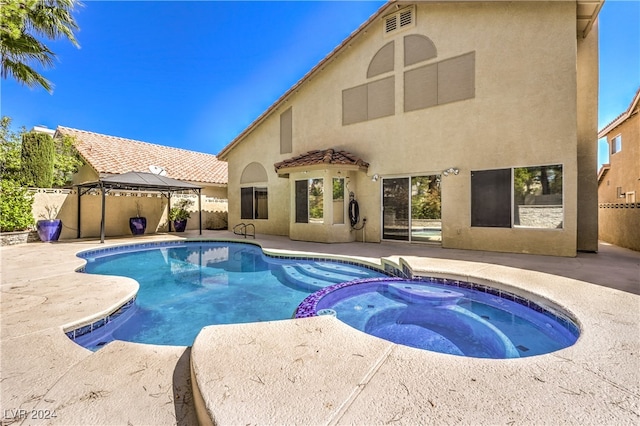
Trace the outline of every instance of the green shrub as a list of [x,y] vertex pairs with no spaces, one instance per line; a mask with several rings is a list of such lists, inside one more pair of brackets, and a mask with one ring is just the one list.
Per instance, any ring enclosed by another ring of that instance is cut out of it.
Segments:
[[22,129],[21,133],[12,131],[11,128],[11,118],[4,116],[0,119],[0,179],[10,179],[18,182],[22,178],[21,155],[21,141],[24,128]]
[[73,176],[84,163],[74,146],[75,139],[72,137],[64,134],[63,136],[55,139],[55,151],[54,162],[53,183],[53,187],[62,187],[71,185]]
[[188,210],[194,203],[194,201],[189,199],[181,199],[170,209],[169,214],[169,220],[173,221],[177,220],[181,220],[188,219],[191,214]]
[[7,232],[24,230],[28,229],[34,224],[34,220],[32,212],[33,201],[33,194],[29,193],[26,188],[11,180],[3,179],[0,183],[1,192],[0,197],[0,231]]
[[52,137],[48,134],[35,132],[30,132],[23,135],[22,148],[22,154],[23,182],[25,185],[45,188],[50,188],[53,183],[54,169],[55,143]]

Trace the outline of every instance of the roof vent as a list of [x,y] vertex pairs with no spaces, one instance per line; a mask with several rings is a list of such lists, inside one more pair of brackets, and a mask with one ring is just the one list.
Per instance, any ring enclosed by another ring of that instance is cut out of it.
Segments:
[[395,31],[415,26],[415,9],[414,5],[409,7],[405,8],[398,11],[393,14],[389,15],[384,18],[384,31],[385,35],[395,32]]

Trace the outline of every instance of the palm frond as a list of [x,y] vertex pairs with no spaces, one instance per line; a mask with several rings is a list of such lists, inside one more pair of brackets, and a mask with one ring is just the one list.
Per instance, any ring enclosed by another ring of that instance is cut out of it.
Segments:
[[17,81],[29,87],[41,86],[51,94],[53,90],[53,84],[29,66],[21,62],[14,61],[3,56],[1,64],[1,69],[0,73],[3,78],[10,76],[14,77]]
[[80,29],[72,16],[72,12],[76,6],[82,6],[82,4],[76,0],[40,0],[36,4],[28,13],[28,18],[25,23],[25,28],[36,33],[52,40],[64,37],[68,39],[74,46],[79,46],[73,31]]

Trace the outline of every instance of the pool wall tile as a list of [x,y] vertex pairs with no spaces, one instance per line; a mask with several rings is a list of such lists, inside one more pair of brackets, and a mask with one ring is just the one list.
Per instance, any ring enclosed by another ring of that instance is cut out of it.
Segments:
[[65,333],[71,340],[75,340],[81,337],[98,330],[128,311],[135,304],[136,296],[126,302],[111,313],[104,317],[100,318],[89,324],[70,330],[65,331]]

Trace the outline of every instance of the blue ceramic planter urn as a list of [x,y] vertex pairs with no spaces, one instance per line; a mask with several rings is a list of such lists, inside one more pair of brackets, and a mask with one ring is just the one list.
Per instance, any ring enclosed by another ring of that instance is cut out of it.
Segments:
[[129,220],[129,226],[131,231],[133,235],[140,235],[144,234],[146,228],[147,222],[146,218],[144,217],[131,217]]
[[186,228],[187,223],[187,219],[179,219],[173,221],[175,232],[184,232]]
[[53,219],[51,220],[38,220],[36,226],[36,227],[40,240],[44,242],[57,241],[59,238],[62,228],[62,221],[59,219]]

